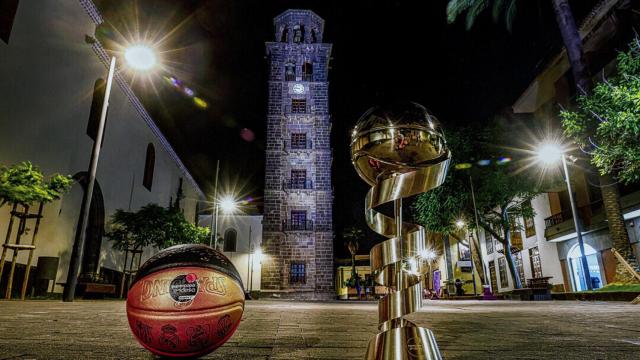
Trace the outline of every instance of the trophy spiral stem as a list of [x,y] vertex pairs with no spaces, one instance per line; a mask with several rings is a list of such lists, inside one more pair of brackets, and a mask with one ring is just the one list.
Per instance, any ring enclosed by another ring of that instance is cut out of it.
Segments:
[[[427,249],[425,230],[422,226],[402,221],[402,199],[431,190],[442,184],[444,180],[449,160],[445,160],[427,167],[412,168],[405,172],[392,174],[379,180],[369,191],[366,198],[366,220],[371,229],[388,239],[374,246],[370,253],[372,273],[376,282],[392,290],[378,301],[379,328],[381,332],[369,343],[366,359],[442,359],[434,337],[430,330],[423,328],[404,318],[408,314],[418,311],[422,305],[422,295],[421,274],[417,266],[413,269],[407,269],[408,262],[418,263],[420,254]],[[394,205],[394,216],[390,217],[373,209],[391,201]]]
[[[403,101],[372,107],[358,120],[351,135],[351,158],[355,169],[360,177],[371,186],[365,200],[365,216],[368,226],[377,233],[387,238],[373,247],[370,252],[371,270],[375,281],[389,290],[378,302],[378,327],[380,331],[369,343],[365,359],[386,360],[423,359],[434,360],[442,358],[434,337],[430,330],[420,327],[405,319],[405,316],[419,310],[422,303],[421,273],[418,266],[420,255],[426,253],[427,247],[425,232],[422,226],[402,221],[402,199],[430,191],[444,183],[451,157],[443,132],[437,119],[423,106],[413,102]],[[388,216],[375,210],[381,204],[394,204],[394,217]]]

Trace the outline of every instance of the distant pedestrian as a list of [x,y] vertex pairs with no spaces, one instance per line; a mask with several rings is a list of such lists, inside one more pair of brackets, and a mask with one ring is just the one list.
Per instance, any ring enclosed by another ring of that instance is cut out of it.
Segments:
[[464,283],[460,279],[456,279],[454,284],[456,289],[456,296],[463,296],[464,294],[465,293],[463,288],[462,287]]

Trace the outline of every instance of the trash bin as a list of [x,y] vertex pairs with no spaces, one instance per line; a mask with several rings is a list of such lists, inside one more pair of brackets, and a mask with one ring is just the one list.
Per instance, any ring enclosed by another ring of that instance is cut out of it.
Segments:
[[33,296],[43,296],[47,294],[49,286],[49,282],[53,281],[51,292],[53,292],[59,263],[59,258],[57,257],[39,256],[35,273],[33,291]]

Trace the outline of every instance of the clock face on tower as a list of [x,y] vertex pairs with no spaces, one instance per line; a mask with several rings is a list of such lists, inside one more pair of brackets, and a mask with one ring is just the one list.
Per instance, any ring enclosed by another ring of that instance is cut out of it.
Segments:
[[294,93],[299,94],[305,93],[304,92],[304,85],[300,84],[294,84],[292,89]]

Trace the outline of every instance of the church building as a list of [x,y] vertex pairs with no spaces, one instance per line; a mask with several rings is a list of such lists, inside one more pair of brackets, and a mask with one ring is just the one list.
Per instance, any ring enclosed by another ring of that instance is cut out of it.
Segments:
[[270,70],[268,90],[266,169],[263,230],[263,246],[265,254],[262,269],[262,292],[266,296],[307,299],[330,299],[335,297],[333,278],[333,242],[332,209],[333,194],[331,180],[332,150],[330,146],[330,135],[331,125],[328,104],[328,67],[332,45],[323,41],[324,20],[311,10],[288,10],[274,18],[275,41],[265,43]]

